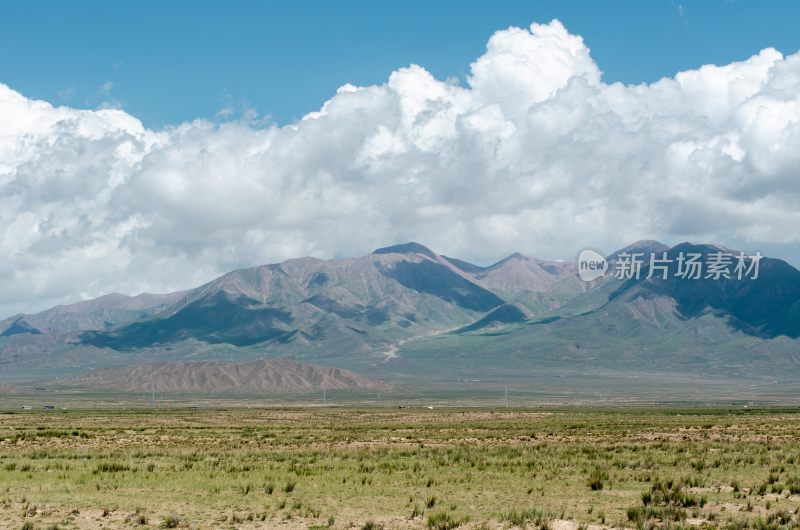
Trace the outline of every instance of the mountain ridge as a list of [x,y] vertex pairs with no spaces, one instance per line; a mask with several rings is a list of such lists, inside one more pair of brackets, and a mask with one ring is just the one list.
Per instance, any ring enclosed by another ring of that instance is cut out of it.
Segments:
[[56,382],[61,387],[90,388],[131,392],[244,394],[305,393],[326,390],[386,390],[392,387],[386,383],[368,378],[347,370],[297,362],[287,358],[277,358],[268,360],[259,360],[247,363],[229,363],[206,361],[187,361],[146,363],[120,368],[102,369]]
[[[115,295],[46,312],[8,319],[0,330],[0,379],[75,375],[93,370],[161,362],[199,361],[249,363],[257,360],[291,356],[298,361],[365,373],[389,380],[415,378],[420,374],[447,381],[460,372],[465,377],[503,376],[532,381],[577,365],[605,370],[648,372],[652,366],[674,374],[724,370],[736,375],[771,374],[776,368],[800,375],[800,271],[782,261],[764,257],[761,279],[748,282],[646,278],[649,265],[645,259],[642,279],[619,280],[610,272],[592,283],[579,280],[575,263],[543,260],[515,253],[486,267],[438,254],[416,242],[383,247],[359,258],[326,260],[308,257],[232,271],[188,291],[140,298]],[[613,264],[620,252],[667,254],[699,249],[707,254],[725,247],[682,243],[672,247],[643,239],[609,256]]]

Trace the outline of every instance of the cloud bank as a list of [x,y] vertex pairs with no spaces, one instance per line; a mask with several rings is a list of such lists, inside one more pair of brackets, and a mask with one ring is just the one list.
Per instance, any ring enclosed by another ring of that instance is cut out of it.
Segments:
[[193,286],[230,269],[305,255],[324,257],[355,256],[392,243],[415,239],[447,254],[487,263],[518,249],[534,256],[570,259],[585,245],[608,249],[641,238],[793,244],[800,240],[800,89],[800,57],[766,49],[742,62],[687,71],[648,85],[606,84],[584,41],[555,22],[495,32],[462,86],[438,80],[419,65],[395,70],[384,84],[364,87],[344,86],[317,111],[287,126],[256,124],[245,119],[221,124],[198,120],[155,132],[122,110],[80,111],[29,99],[0,83],[0,316],[110,292],[165,291]]

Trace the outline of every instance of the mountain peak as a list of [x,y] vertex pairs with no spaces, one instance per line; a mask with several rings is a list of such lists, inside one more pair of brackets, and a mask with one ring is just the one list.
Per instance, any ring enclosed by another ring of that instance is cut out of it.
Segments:
[[435,259],[436,255],[428,248],[416,242],[408,242],[406,243],[385,247],[374,250],[372,254],[390,254],[394,253],[399,254],[408,254],[415,253],[424,255]]
[[656,252],[662,252],[670,250],[669,246],[655,240],[640,240],[614,252],[607,257],[608,260],[615,259],[620,253],[641,253],[648,254]]
[[519,252],[516,252],[512,254],[489,266],[484,268],[484,270],[492,270],[500,268],[511,262],[519,260],[523,260],[527,258],[527,257]]
[[732,253],[736,251],[717,244],[698,243],[688,242],[683,242],[672,247],[671,251],[676,253],[679,252],[697,252],[701,253],[724,252],[728,252]]

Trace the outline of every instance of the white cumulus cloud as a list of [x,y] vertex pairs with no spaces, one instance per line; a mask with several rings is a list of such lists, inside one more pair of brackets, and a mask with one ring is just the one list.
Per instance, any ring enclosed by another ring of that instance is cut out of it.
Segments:
[[496,32],[474,64],[464,86],[438,79],[416,64],[396,70],[384,84],[364,87],[345,85],[316,111],[287,126],[255,124],[247,120],[219,124],[198,120],[155,131],[121,110],[82,111],[32,100],[0,84],[0,316],[116,291],[130,293],[188,288],[233,268],[306,255],[329,257],[361,255],[378,246],[414,239],[446,254],[486,262],[517,250],[540,257],[570,259],[585,245],[608,249],[641,238],[747,243],[751,246],[800,243],[800,209],[800,57],[767,49],[741,62],[683,72],[648,85],[606,84],[584,41],[557,21]]

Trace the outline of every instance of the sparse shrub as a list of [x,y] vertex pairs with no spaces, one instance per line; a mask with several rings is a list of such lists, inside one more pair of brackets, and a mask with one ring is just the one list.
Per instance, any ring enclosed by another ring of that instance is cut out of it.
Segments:
[[128,465],[123,463],[117,462],[102,462],[96,466],[94,473],[110,473],[130,471],[132,469]]
[[604,483],[608,478],[608,473],[604,470],[600,468],[595,468],[590,472],[589,477],[588,484],[591,490],[595,491],[603,489]]
[[628,520],[634,523],[638,530],[648,529],[651,525],[650,520],[655,518],[665,524],[686,520],[686,508],[702,508],[708,500],[704,497],[696,497],[685,492],[683,483],[670,480],[656,481],[649,491],[643,492],[641,496],[642,506],[629,508],[626,512]]
[[546,521],[545,514],[541,511],[537,509],[528,509],[521,511],[513,510],[501,515],[501,520],[509,522],[513,525],[521,527],[532,521],[537,526],[542,526]]
[[161,525],[162,528],[177,528],[180,524],[180,518],[176,516],[172,515],[168,515],[163,518]]
[[789,511],[781,510],[768,515],[767,519],[767,523],[771,525],[788,526],[792,524],[793,520],[793,516]]
[[468,521],[468,518],[461,519],[457,519],[447,512],[439,512],[429,516],[427,522],[427,528],[434,530],[450,530],[458,527],[464,524]]
[[645,507],[650,505],[652,500],[652,496],[650,491],[646,491],[641,494],[641,496],[642,502]]

